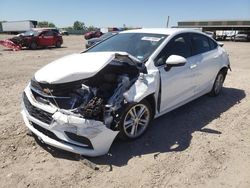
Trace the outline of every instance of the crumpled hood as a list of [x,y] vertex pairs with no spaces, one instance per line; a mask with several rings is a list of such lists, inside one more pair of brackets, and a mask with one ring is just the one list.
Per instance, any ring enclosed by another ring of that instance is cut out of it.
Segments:
[[[56,84],[70,82],[85,79],[93,76],[97,73],[102,69],[115,58],[115,54],[118,52],[89,52],[87,53],[75,54],[69,55],[54,61],[51,63],[45,66],[39,70],[35,73],[35,80],[41,83]],[[128,53],[123,53],[121,54],[125,55]]]

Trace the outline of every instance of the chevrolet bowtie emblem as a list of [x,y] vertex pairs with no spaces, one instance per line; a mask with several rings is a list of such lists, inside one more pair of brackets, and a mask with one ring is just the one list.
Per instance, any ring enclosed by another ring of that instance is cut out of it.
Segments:
[[44,92],[47,94],[52,94],[50,93],[54,91],[47,88],[44,88],[43,91]]

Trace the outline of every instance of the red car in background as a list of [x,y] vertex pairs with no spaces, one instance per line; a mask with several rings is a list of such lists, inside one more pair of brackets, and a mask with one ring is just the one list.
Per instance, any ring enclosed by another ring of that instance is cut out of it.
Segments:
[[84,34],[85,39],[87,40],[93,38],[100,38],[98,37],[102,36],[103,33],[100,31],[90,31],[92,32],[88,32]]
[[62,46],[63,41],[62,37],[57,29],[34,29],[29,31],[28,31],[10,39],[9,40],[13,42],[15,44],[21,47],[27,47],[34,50],[35,49],[36,49],[39,47],[45,47],[54,46],[58,48]]

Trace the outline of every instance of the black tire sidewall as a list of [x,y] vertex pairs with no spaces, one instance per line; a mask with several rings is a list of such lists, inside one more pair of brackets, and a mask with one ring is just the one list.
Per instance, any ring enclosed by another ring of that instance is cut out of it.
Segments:
[[56,46],[58,48],[62,47],[61,46],[61,42],[60,41],[56,41],[55,47]]
[[30,49],[34,50],[37,49],[37,43],[33,41],[32,43],[31,41],[30,48]]
[[215,85],[219,75],[222,75],[223,77],[223,84],[225,79],[225,75],[221,70],[217,75],[213,85],[213,87],[209,94],[211,96],[217,96],[221,93],[221,89],[217,94],[215,91]]

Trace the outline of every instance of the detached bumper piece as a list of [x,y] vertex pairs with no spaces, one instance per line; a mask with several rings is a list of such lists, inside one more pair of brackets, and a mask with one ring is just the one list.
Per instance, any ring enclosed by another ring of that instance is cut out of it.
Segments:
[[22,46],[14,43],[13,41],[7,39],[5,40],[0,40],[0,45],[4,46],[5,47],[14,50],[12,51],[17,51],[22,49]]
[[21,113],[23,117],[25,123],[29,130],[33,132],[42,142],[60,149],[79,154],[89,156],[98,156],[103,155],[107,153],[113,141],[119,132],[108,129],[101,121],[90,120],[82,118],[72,115],[65,114],[56,107],[52,105],[46,105],[37,101],[32,94],[29,85],[25,90],[23,97],[23,101],[22,106],[23,108]]

